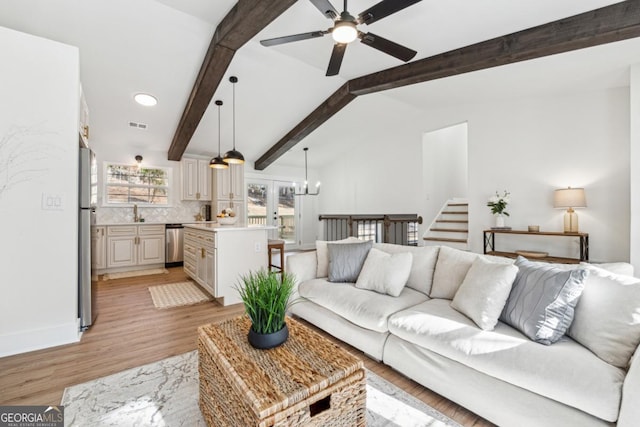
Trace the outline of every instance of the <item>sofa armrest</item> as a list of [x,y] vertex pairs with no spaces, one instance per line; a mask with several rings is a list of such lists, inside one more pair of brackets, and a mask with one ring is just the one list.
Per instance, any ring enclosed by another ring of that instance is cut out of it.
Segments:
[[637,426],[640,419],[640,405],[637,403],[640,402],[640,348],[637,348],[634,355],[632,356],[630,365],[624,381],[621,406],[617,426],[622,427],[628,427]]
[[286,259],[286,272],[295,275],[296,286],[304,281],[316,278],[317,268],[317,258],[316,251],[310,251],[308,252],[303,252],[288,256]]

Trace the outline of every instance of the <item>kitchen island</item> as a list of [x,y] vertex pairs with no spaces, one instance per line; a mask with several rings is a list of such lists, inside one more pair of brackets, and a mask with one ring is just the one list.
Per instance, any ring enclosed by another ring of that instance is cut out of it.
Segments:
[[222,225],[214,223],[185,224],[184,243],[184,272],[216,298],[221,298],[222,305],[229,305],[242,302],[235,287],[240,283],[241,276],[268,267],[267,243],[269,230],[276,227],[251,227],[231,225]]

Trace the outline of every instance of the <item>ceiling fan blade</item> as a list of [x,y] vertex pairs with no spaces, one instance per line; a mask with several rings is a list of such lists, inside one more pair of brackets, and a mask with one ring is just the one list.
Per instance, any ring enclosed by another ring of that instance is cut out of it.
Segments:
[[332,5],[328,0],[310,0],[319,11],[326,17],[330,19],[335,20],[340,15],[336,9]]
[[405,62],[407,62],[415,57],[418,52],[371,33],[367,33],[367,34],[360,32],[359,37],[362,43],[395,57]]
[[298,34],[280,37],[269,39],[259,41],[264,46],[272,46],[292,42],[304,40],[321,37],[328,33],[328,31],[315,31],[311,32]]
[[422,0],[383,0],[358,15],[358,22],[363,23],[370,24],[374,22],[406,8]]
[[346,50],[347,44],[340,43],[336,43],[333,48],[326,74],[326,76],[333,76],[338,74],[340,70],[341,64]]

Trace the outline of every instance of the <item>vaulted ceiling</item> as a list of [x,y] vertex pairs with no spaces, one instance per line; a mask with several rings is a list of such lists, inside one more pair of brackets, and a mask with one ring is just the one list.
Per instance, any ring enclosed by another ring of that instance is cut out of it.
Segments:
[[[0,25],[80,47],[82,85],[91,110],[92,138],[96,143],[119,147],[132,154],[149,151],[168,151],[216,27],[236,4],[234,0],[6,0],[0,3]],[[223,151],[231,148],[231,85],[227,78],[235,74],[239,79],[236,89],[237,146],[251,164],[348,80],[402,64],[398,60],[357,42],[348,46],[340,74],[331,78],[324,76],[332,47],[330,36],[272,47],[263,47],[258,40],[279,36],[326,29],[331,25],[308,0],[299,0],[236,51],[213,98],[225,100],[222,112]],[[390,105],[399,102],[418,110],[461,103],[616,87],[628,85],[628,65],[640,62],[640,43],[638,38],[616,43],[387,91],[381,95],[360,97],[345,110],[335,115],[276,163],[300,165],[303,146],[312,146],[315,163],[320,164],[345,149],[330,140],[332,135],[375,133],[376,127],[393,123],[394,108],[385,109],[385,98]],[[365,29],[418,51],[416,60],[619,2],[608,0],[473,0],[424,0]],[[187,147],[187,153],[214,155],[217,147],[217,113],[212,102]],[[160,99],[157,107],[145,108],[134,103],[132,97],[136,92],[148,92]],[[378,0],[351,0],[348,10],[357,13],[375,4]],[[366,129],[353,127],[354,116],[376,117]],[[147,131],[129,128],[130,121],[148,124]],[[332,1],[336,9],[342,9],[338,2]]]

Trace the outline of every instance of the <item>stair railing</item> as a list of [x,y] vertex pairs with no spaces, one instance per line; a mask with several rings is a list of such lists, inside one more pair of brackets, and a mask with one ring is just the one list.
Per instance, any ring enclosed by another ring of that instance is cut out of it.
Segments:
[[381,243],[391,243],[410,246],[418,246],[418,228],[422,221],[422,217],[415,214],[381,214],[379,215],[320,215],[319,220],[323,222],[324,230],[324,240],[331,241],[343,239],[351,236],[360,238],[364,240],[371,240]]

